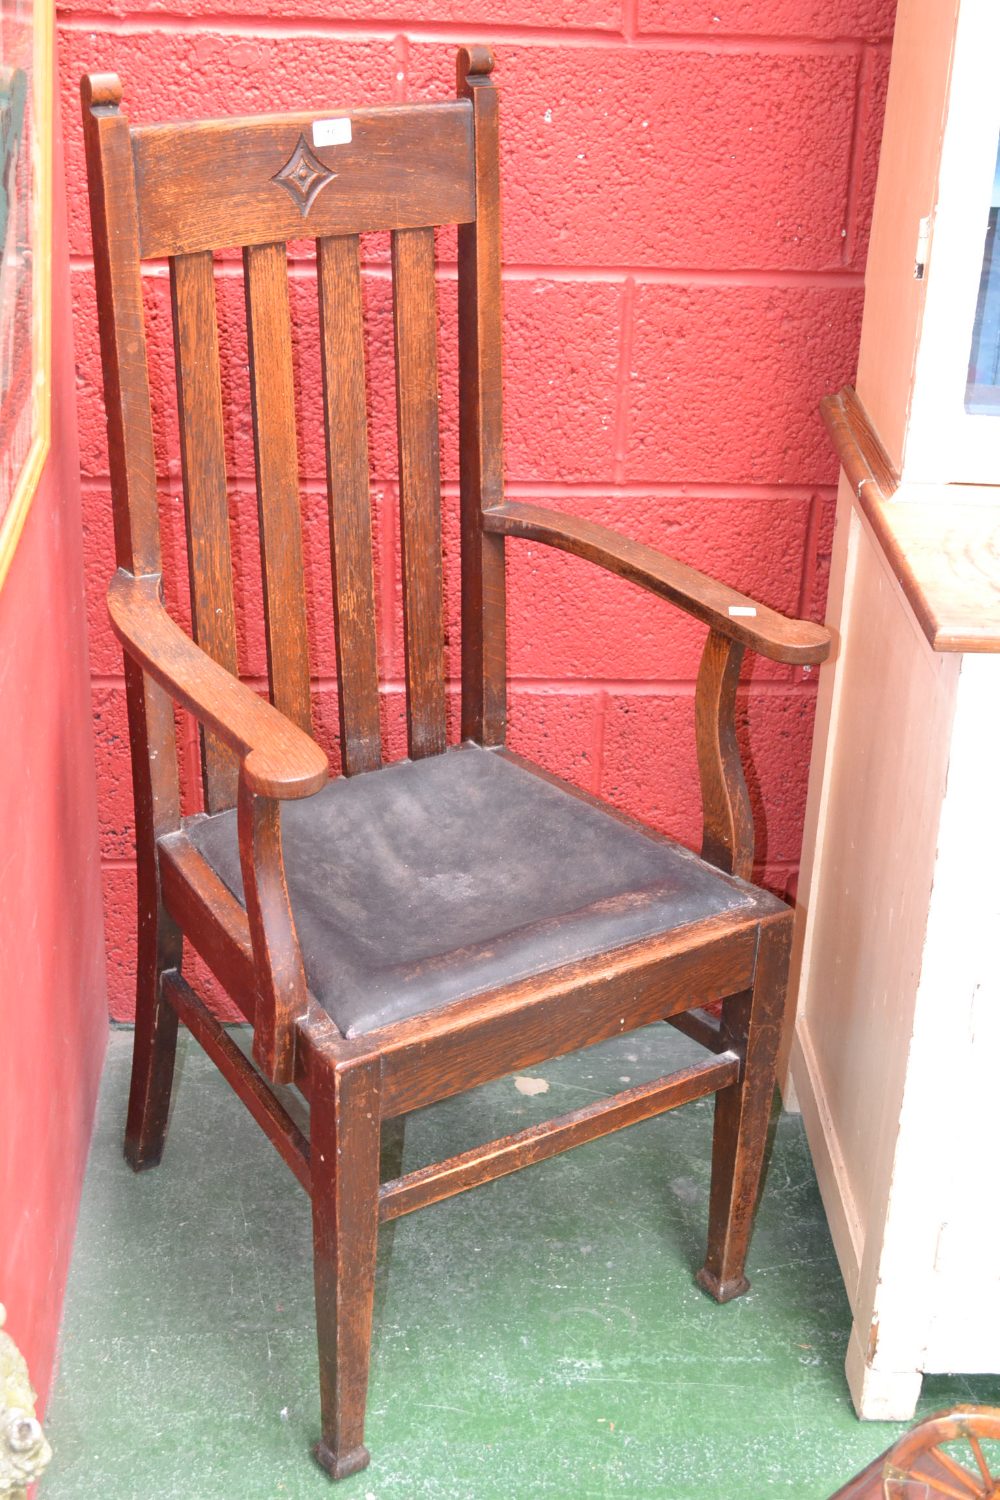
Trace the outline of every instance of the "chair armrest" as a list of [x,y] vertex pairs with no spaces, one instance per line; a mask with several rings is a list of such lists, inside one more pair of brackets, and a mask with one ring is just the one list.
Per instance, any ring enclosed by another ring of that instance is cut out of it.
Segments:
[[112,626],[127,653],[176,700],[239,756],[246,785],[259,796],[281,799],[294,799],[312,795],[327,782],[329,767],[327,756],[311,738],[265,700],[202,651],[168,614],[161,601],[158,575],[137,578],[119,568],[108,590],[108,607]]
[[647,545],[637,543],[600,524],[530,504],[511,502],[483,511],[483,526],[486,531],[541,542],[581,556],[672,602],[710,626],[714,630],[749,647],[768,658],[785,663],[805,664],[822,662],[830,654],[831,635],[824,625],[789,619]]

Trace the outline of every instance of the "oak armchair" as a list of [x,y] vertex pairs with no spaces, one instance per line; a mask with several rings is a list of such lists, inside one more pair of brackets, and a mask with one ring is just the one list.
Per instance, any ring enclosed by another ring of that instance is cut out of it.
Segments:
[[[830,647],[823,627],[789,620],[683,565],[590,522],[504,499],[501,436],[498,112],[488,50],[459,51],[457,101],[132,128],[118,110],[123,90],[114,74],[82,80],[117,547],[109,613],[125,653],[140,878],[137,1024],[125,1153],[136,1170],[155,1165],[163,1151],[178,1017],[206,1048],[312,1198],[322,1417],[318,1459],[335,1479],[361,1469],[378,1224],[698,1097],[716,1093],[708,1253],[698,1281],[719,1302],[739,1295],[761,1168],[785,986],[791,912],[752,883],[753,824],[734,731],[734,698],[745,647],[785,663],[819,663]],[[701,858],[505,749],[505,543],[523,537],[579,554],[689,612],[709,627],[696,693],[697,745],[705,814]],[[415,1108],[596,1041],[668,1019],[707,1049],[698,1065],[391,1181],[379,1183],[380,1129]],[[409,758],[384,766],[380,731],[358,235],[391,230]],[[342,771],[334,781],[312,731],[285,241],[306,234],[316,239]],[[270,703],[238,679],[213,250],[243,246]],[[462,744],[446,744],[433,228],[458,223],[462,575]],[[139,263],[169,257],[194,639],[164,608]],[[200,954],[254,1027],[251,1063],[200,999],[183,967],[185,942]],[[181,817],[173,703],[188,709],[202,725],[204,812]],[[311,1103],[307,1140],[274,1089],[294,1083]]]

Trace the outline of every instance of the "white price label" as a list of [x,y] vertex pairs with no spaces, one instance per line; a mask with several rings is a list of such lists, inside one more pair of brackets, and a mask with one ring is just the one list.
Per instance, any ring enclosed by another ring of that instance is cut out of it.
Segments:
[[349,143],[352,139],[351,117],[337,117],[328,119],[314,121],[312,129],[313,145],[317,147],[325,147]]

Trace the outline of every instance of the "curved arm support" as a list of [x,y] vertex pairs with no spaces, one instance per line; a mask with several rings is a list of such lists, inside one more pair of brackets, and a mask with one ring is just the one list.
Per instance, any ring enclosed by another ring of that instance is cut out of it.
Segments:
[[159,575],[136,577],[120,568],[113,577],[108,593],[108,608],[112,625],[126,652],[181,705],[208,727],[241,759],[241,778],[254,793],[267,798],[292,799],[310,796],[327,782],[329,767],[327,756],[310,737],[264,699],[208,656],[170,617],[161,601]]
[[754,850],[754,830],[752,812],[735,731],[735,695],[745,647],[712,629],[705,644],[696,685],[696,743],[703,804],[703,829],[702,858],[721,869],[749,881],[752,877]]
[[278,801],[255,794],[244,774],[240,774],[237,809],[240,862],[257,979],[257,1001],[254,1020],[253,1055],[267,1077],[279,1085],[293,1082],[295,1074],[295,1030],[298,1019],[305,1015],[309,1003],[306,979],[285,877],[281,840],[280,809]]
[[712,630],[771,659],[792,664],[809,664],[824,661],[831,650],[831,633],[823,626],[807,621],[791,620],[653,548],[630,540],[611,529],[580,518],[528,504],[511,502],[483,511],[482,522],[485,531],[539,541],[583,557],[672,602],[710,626]]

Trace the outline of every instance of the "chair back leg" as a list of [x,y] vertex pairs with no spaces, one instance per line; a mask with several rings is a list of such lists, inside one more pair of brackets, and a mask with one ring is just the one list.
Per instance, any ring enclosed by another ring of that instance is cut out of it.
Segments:
[[167,971],[181,968],[182,944],[181,933],[159,900],[152,851],[145,861],[140,853],[139,880],[139,927],[136,1013],[131,1082],[124,1149],[126,1159],[136,1172],[158,1165],[163,1153],[173,1079],[178,1022],[176,1013],[163,994],[162,977]]
[[377,1059],[362,1059],[337,1066],[314,1050],[310,1058],[311,1123],[310,1127],[316,1307],[319,1354],[322,1436],[315,1450],[318,1461],[335,1480],[366,1468],[370,1457],[363,1443],[369,1367],[379,1214],[378,1198],[381,1131]]
[[788,972],[792,914],[760,927],[753,989],[729,997],[723,1004],[723,1032],[742,1059],[739,1080],[716,1093],[707,1260],[697,1276],[698,1284],[719,1303],[741,1295],[750,1288],[744,1270],[762,1172],[775,1077]]

